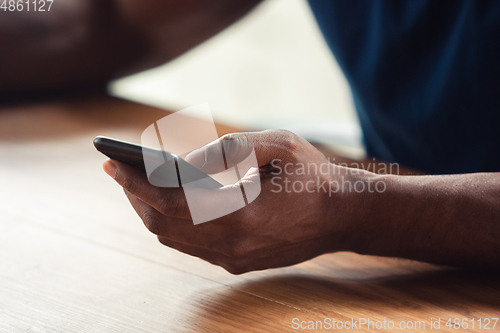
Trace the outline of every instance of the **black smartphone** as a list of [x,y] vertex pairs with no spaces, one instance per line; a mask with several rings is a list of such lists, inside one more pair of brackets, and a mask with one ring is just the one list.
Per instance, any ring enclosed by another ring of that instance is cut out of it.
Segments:
[[[121,162],[131,166],[143,172],[148,175],[148,179],[151,184],[162,187],[181,187],[183,185],[197,181],[196,186],[201,188],[214,189],[224,186],[205,173],[193,166],[176,155],[159,149],[143,146],[103,136],[97,136],[94,140],[94,145],[97,150],[110,158]],[[151,170],[147,170],[146,164]]]

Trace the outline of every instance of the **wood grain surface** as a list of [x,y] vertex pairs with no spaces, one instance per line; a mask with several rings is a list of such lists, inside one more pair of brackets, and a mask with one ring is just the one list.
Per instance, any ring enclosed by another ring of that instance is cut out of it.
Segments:
[[[0,113],[0,332],[294,332],[294,322],[325,322],[325,318],[348,321],[364,318],[374,321],[393,321],[397,327],[392,330],[361,327],[358,331],[395,331],[400,322],[425,321],[425,327],[405,331],[493,331],[471,326],[470,318],[500,318],[500,280],[498,275],[458,270],[399,259],[383,258],[344,253],[329,254],[296,266],[235,276],[196,258],[179,253],[158,243],[155,236],[149,233],[128,203],[121,189],[100,168],[106,158],[93,149],[92,140],[96,135],[104,135],[140,143],[140,133],[152,122],[165,116],[165,111],[105,96],[83,96],[51,101],[3,106]],[[447,318],[469,319],[469,329],[456,329],[445,326]],[[218,134],[222,135],[238,129],[218,125]],[[441,319],[441,330],[430,328],[431,319]],[[500,322],[494,330],[500,330]]]

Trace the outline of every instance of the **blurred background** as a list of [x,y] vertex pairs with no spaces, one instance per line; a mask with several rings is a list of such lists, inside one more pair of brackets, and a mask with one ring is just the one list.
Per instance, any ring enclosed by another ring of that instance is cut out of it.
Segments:
[[346,80],[322,37],[306,0],[266,0],[243,19],[221,33],[182,56],[162,66],[112,82],[109,88],[112,94],[119,97],[175,111],[200,103],[209,102],[215,121],[250,130],[259,130],[275,128],[288,129],[309,140],[327,144],[348,157],[359,158],[365,156],[361,143],[361,133]]

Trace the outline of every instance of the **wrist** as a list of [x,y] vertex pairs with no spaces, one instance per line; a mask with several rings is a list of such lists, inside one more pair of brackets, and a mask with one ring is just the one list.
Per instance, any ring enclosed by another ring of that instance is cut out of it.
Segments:
[[[350,251],[361,254],[394,257],[412,257],[411,253],[417,247],[423,246],[427,240],[421,235],[427,235],[426,229],[432,229],[432,225],[420,218],[425,213],[427,206],[423,205],[420,199],[423,195],[424,188],[414,184],[414,176],[405,176],[384,174],[380,175],[375,174],[371,180],[380,184],[379,188],[385,187],[383,191],[376,191],[372,193],[365,192],[360,195],[353,195],[352,204],[358,207],[358,213],[355,217],[355,233],[352,239]],[[362,175],[362,179],[366,180],[366,175]]]
[[334,251],[350,251],[362,254],[375,254],[381,247],[385,246],[386,236],[391,233],[390,220],[387,215],[391,214],[388,199],[393,188],[393,184],[398,176],[377,174],[363,170],[350,168],[343,168],[333,175],[331,180],[341,185],[336,197],[332,196],[330,201],[331,221],[339,230],[338,241],[341,248]]

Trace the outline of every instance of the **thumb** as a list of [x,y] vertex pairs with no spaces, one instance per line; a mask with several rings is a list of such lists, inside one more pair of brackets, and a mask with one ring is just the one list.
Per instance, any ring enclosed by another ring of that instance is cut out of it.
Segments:
[[289,153],[287,148],[290,141],[296,136],[290,132],[282,130],[266,130],[268,131],[256,132],[236,133],[228,134],[212,142],[207,145],[192,152],[186,156],[185,160],[189,163],[203,171],[210,174],[218,173],[250,159],[254,156],[256,157],[256,166],[260,167],[268,164],[274,159],[281,158]]

